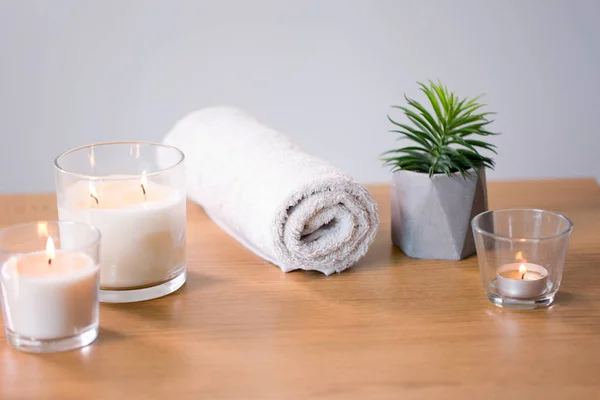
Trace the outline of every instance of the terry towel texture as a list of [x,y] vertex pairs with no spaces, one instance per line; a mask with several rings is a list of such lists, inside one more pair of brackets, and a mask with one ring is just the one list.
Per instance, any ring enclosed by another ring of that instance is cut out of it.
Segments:
[[320,271],[328,275],[348,268],[365,254],[377,231],[379,222],[376,205],[367,190],[341,171],[324,161],[301,151],[284,135],[261,124],[243,110],[227,107],[212,107],[191,113],[176,124],[163,141],[185,152],[188,197],[203,207],[208,216],[224,230],[257,255],[280,267],[285,272],[299,269]]

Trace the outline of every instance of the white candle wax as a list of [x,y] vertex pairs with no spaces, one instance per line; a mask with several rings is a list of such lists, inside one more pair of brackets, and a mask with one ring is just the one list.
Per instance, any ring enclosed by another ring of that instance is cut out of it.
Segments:
[[82,253],[74,253],[58,251],[51,265],[48,264],[48,255],[41,251],[12,257],[6,261],[2,267],[1,280],[6,319],[5,324],[11,331],[25,337],[37,339],[54,339],[71,337],[78,334],[98,322],[98,298],[99,268],[90,257]]
[[150,181],[144,183],[144,194],[139,181],[127,180],[81,181],[66,190],[65,197],[59,204],[59,220],[86,222],[98,228],[102,235],[100,285],[102,289],[128,289],[146,287],[162,283],[179,272],[185,263],[185,196],[167,186]]
[[[523,299],[526,298],[534,298],[543,294],[547,290],[548,272],[545,268],[539,265],[531,263],[513,263],[504,265],[497,269],[497,278],[496,285],[500,294],[507,297]],[[524,266],[525,272],[521,271]]]

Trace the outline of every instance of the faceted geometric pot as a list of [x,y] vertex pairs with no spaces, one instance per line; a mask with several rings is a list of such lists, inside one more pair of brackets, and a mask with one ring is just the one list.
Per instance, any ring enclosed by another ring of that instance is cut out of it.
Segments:
[[481,168],[478,175],[471,169],[465,179],[457,172],[449,177],[444,174],[436,174],[430,178],[428,174],[402,170],[393,173],[392,196],[392,240],[408,257],[426,259],[461,260],[475,253],[475,247],[470,223],[472,218],[478,214],[487,210],[487,195],[485,169]]

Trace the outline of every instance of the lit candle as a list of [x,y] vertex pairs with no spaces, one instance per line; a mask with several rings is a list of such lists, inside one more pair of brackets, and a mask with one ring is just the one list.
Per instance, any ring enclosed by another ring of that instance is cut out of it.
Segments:
[[63,201],[59,203],[59,220],[86,222],[98,228],[102,234],[100,285],[101,289],[111,290],[135,289],[153,286],[167,281],[185,266],[185,195],[167,186],[150,180],[144,171],[140,177],[122,176],[109,176],[91,181],[79,181],[67,189]]
[[88,184],[90,195],[91,198],[94,199],[96,205],[100,204],[99,203],[98,196],[96,192],[95,187],[91,181]]
[[[99,268],[89,256],[84,253],[59,250],[55,250],[53,238],[48,237],[46,244],[46,251],[41,251],[16,255],[9,258],[2,266],[1,280],[5,313],[5,325],[11,334],[31,339],[40,340],[60,339],[72,337],[96,326],[98,315],[98,294]],[[39,227],[37,232],[43,232],[45,228]]]
[[522,260],[522,262],[507,264],[497,269],[497,288],[500,294],[507,297],[520,299],[537,297],[545,293],[547,289],[548,271],[543,267],[539,265],[531,263],[527,263]]
[[147,178],[146,173],[144,170],[142,173],[142,176],[140,180],[140,185],[143,193],[144,199],[144,201],[147,201],[147,192],[146,194]]

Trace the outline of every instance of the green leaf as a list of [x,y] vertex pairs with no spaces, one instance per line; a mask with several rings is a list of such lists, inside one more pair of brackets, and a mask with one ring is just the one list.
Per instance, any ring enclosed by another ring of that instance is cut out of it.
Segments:
[[[471,115],[472,113],[485,106],[487,105],[485,104],[473,104],[475,105],[467,106],[462,106],[457,109],[458,113],[455,116],[455,118],[460,118]],[[465,99],[461,102],[463,102],[467,99]]]
[[384,160],[386,166],[392,166],[397,167],[400,169],[404,169],[418,171],[422,172],[428,170],[429,164],[425,158],[408,155],[404,156],[385,158]]
[[465,106],[468,107],[474,104],[480,99],[483,97],[483,94],[481,94],[479,95],[474,97],[467,102]]
[[443,107],[445,119],[447,120],[451,109],[450,109],[447,98],[442,86],[441,85],[437,85],[431,81],[430,80],[430,85],[432,88],[436,93]]
[[406,100],[408,104],[420,112],[421,116],[430,124],[430,126],[436,129],[436,134],[438,130],[438,122],[434,116],[435,115],[432,115],[430,111],[419,102],[413,99],[411,99],[407,98]]
[[438,137],[443,137],[440,127],[435,120],[431,115],[428,110],[424,107],[418,102],[407,98],[407,102],[413,107],[420,111],[421,116],[424,117],[431,127],[434,134]]
[[[436,142],[430,139],[430,138],[427,134],[411,129],[410,131],[406,131],[398,130],[392,130],[389,132],[399,133],[429,149],[431,149],[432,145],[436,145]],[[401,124],[395,124],[406,129],[410,127],[405,126]]]
[[452,124],[449,124],[448,128],[449,130],[468,124],[479,121],[489,123],[492,121],[488,121],[485,117],[485,116],[490,113],[482,113],[484,114],[467,115],[463,117],[457,117],[454,121],[453,119]]
[[484,163],[488,163],[493,165],[493,161],[488,157],[482,155],[477,152],[474,152],[470,150],[462,149],[457,149],[458,152],[464,155],[469,158],[472,162],[474,161],[478,161]]
[[434,92],[422,83],[418,83],[421,87],[422,92],[428,97],[429,101],[433,108],[441,125],[445,125],[446,124],[446,120],[440,108],[440,106],[437,98],[436,97]]
[[483,136],[495,135],[499,135],[500,133],[495,132],[491,132],[484,129],[477,129],[476,132],[472,132],[474,133]]
[[494,150],[498,147],[494,145],[489,143],[471,139],[465,139],[465,143],[466,142],[473,146],[480,147],[493,152],[493,153],[497,154],[497,150]]
[[426,152],[430,152],[432,148],[431,144],[429,142],[417,135],[412,134],[408,132],[400,131],[393,131],[404,135],[403,139],[408,139],[420,144],[424,147]]
[[[445,151],[457,159],[455,162],[457,161],[466,165],[470,168],[476,169],[475,165],[467,156],[462,154],[457,150],[450,147],[448,147]],[[463,170],[464,173],[464,167],[462,170]]]
[[416,157],[423,160],[425,162],[429,162],[432,157],[429,153],[424,153],[408,149],[404,148],[406,149],[404,149],[406,153],[414,157]]
[[[399,123],[394,124],[417,136],[431,144],[433,146],[437,145],[436,137],[432,137],[430,133],[414,129],[407,125]],[[403,132],[401,131],[390,131],[393,132]]]
[[426,153],[429,151],[421,147],[413,146],[408,146],[410,147],[406,147],[398,149],[390,150],[383,153],[381,154],[383,155],[397,153],[411,151],[417,151],[421,152]]
[[448,104],[449,102],[449,108],[451,112],[455,109],[456,104],[457,100],[454,94],[455,93],[450,93],[449,99]]
[[450,136],[451,140],[449,142],[450,144],[455,143],[453,144],[458,144],[468,148],[469,149],[476,153],[477,153],[477,150],[460,136],[458,135],[454,135]]
[[447,120],[447,126],[451,124],[457,117],[460,112],[461,112],[462,108],[463,105],[466,100],[467,99],[462,99],[461,101],[457,103],[456,107],[453,108],[450,113]]
[[401,106],[392,106],[395,108],[401,109],[409,119],[414,124],[419,128],[427,132],[431,135],[432,140],[437,144],[437,136],[434,129],[420,116],[411,110],[405,107]]
[[468,125],[462,125],[454,128],[449,131],[449,134],[455,134],[456,132],[463,131],[467,132],[476,133],[492,122],[493,121],[486,121],[482,122],[479,122]]

